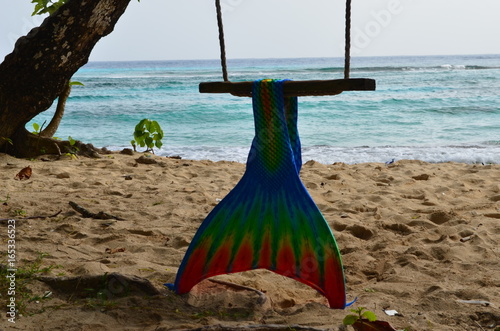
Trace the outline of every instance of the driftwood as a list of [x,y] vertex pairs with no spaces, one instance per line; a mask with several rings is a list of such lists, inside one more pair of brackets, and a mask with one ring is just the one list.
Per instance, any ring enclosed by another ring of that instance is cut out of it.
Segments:
[[95,213],[89,211],[83,207],[72,201],[70,201],[69,204],[72,208],[86,218],[90,218],[108,220],[106,219],[124,220],[124,219],[107,213],[102,211]]

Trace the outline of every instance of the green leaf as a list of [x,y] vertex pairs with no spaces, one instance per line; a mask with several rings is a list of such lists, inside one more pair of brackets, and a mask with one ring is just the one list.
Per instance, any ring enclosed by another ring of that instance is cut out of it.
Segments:
[[343,320],[343,325],[352,325],[358,320],[358,316],[354,315],[347,315]]
[[50,14],[54,13],[57,9],[67,2],[67,0],[32,0],[32,2],[30,2],[35,4],[34,13],[33,11],[32,16],[37,15],[46,14],[46,13]]
[[84,86],[84,84],[80,82],[76,81],[72,81],[68,84],[71,86],[77,85],[80,86]]
[[[39,14],[40,14],[40,11],[44,8],[43,4],[39,3],[37,5],[36,3],[34,10],[32,14],[32,16]],[[35,0],[31,2],[34,3],[35,3],[35,1]]]
[[145,127],[147,131],[151,132],[155,132],[154,131],[153,123],[149,120],[148,119],[145,123]]
[[371,322],[376,321],[377,319],[376,315],[373,312],[369,311],[364,311],[361,316],[367,319]]
[[144,142],[144,141],[148,136],[149,138],[149,133],[147,132],[142,131],[140,132],[136,132],[135,139],[136,137],[136,141],[140,142]]
[[359,319],[360,317],[361,319],[362,312],[367,309],[364,307],[359,307],[357,308],[352,308],[349,310],[353,313],[357,314]]
[[136,125],[135,130],[138,131],[145,131],[143,130],[144,126],[146,120],[147,122],[147,119],[144,119],[142,120]]

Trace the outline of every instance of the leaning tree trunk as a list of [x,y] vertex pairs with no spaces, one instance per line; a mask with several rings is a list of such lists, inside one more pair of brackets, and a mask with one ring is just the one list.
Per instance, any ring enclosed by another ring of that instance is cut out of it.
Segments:
[[38,114],[48,109],[56,98],[63,92],[74,73],[87,62],[92,49],[99,40],[113,31],[115,25],[131,0],[70,0],[50,16],[46,18],[40,27],[32,29],[28,35],[18,40],[12,53],[6,56],[4,61],[0,65],[0,152],[5,152],[20,157],[31,157],[45,153],[59,153],[69,147],[69,143],[33,135],[25,129],[25,125]]
[[66,102],[71,92],[71,85],[69,81],[59,96],[55,112],[51,120],[45,129],[42,130],[39,134],[40,137],[52,138],[55,134],[58,128],[64,114]]

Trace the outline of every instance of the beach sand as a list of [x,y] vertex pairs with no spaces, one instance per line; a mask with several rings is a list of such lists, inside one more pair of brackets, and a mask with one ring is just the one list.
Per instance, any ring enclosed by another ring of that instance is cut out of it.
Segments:
[[[152,156],[153,164],[136,163],[141,154],[127,155],[115,153],[96,159],[66,157],[62,160],[24,160],[0,154],[0,218],[17,218],[15,240],[18,274],[17,303],[25,306],[13,325],[2,312],[1,330],[186,330],[199,328],[237,330],[254,324],[254,330],[301,330],[342,330],[342,320],[349,310],[329,310],[323,297],[299,282],[262,270],[219,276],[214,279],[250,287],[246,289],[208,280],[201,283],[188,294],[179,296],[167,290],[162,284],[174,281],[177,269],[196,230],[208,213],[234,186],[242,176],[245,165],[233,162],[194,161]],[[348,300],[358,299],[352,307],[365,307],[398,329],[417,330],[493,330],[500,327],[500,165],[446,163],[432,164],[419,161],[401,160],[389,165],[375,163],[325,165],[310,160],[302,167],[301,178],[331,227],[341,250],[345,269]],[[105,212],[120,219],[97,219],[84,217],[69,205],[70,200],[93,213]],[[0,263],[6,264],[7,222],[1,221],[2,248]],[[26,283],[27,289],[21,288],[22,275],[30,266],[41,272]],[[16,174],[29,164],[33,172],[29,180],[15,180]],[[21,217],[53,215],[60,211],[56,217],[41,219],[20,219]],[[383,309],[397,310],[400,316],[387,316]],[[4,311],[7,293],[0,293]],[[41,264],[36,267],[36,260],[43,252]]]

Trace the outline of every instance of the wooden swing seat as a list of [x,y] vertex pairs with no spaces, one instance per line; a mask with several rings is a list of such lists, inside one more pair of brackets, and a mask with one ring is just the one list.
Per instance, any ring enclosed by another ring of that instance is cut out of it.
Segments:
[[[285,96],[313,96],[336,95],[346,91],[374,91],[376,88],[376,83],[374,79],[358,78],[353,78],[349,79],[321,80],[288,81],[285,81],[283,87]],[[252,81],[237,82],[227,81],[222,82],[203,82],[199,84],[199,93],[229,93],[235,96],[248,97],[252,97]]]

